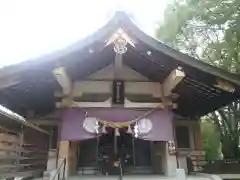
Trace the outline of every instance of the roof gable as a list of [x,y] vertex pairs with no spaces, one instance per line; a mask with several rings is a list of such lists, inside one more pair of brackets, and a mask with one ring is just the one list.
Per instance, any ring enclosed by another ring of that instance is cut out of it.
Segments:
[[[67,47],[41,57],[33,59],[14,65],[9,66],[4,68],[0,70],[0,77],[13,73],[17,72],[22,71],[32,66],[40,65],[44,63],[52,62],[54,64],[59,64],[59,60],[73,53],[88,49],[88,51],[83,54],[90,57],[92,52],[99,52],[105,47],[107,42],[118,29],[121,28],[131,37],[136,44],[143,43],[154,50],[162,53],[174,59],[187,65],[205,72],[214,75],[238,85],[240,85],[240,78],[230,73],[224,71],[218,68],[212,66],[180,52],[151,37],[147,35],[136,26],[126,13],[120,11],[115,13],[114,17],[104,26],[94,33],[86,38],[75,43]],[[98,46],[95,46],[97,42]]]

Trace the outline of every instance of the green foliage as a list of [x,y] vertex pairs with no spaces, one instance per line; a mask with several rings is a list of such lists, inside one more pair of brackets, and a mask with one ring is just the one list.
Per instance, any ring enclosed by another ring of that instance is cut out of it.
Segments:
[[181,4],[176,2],[167,6],[164,16],[165,16],[164,24],[159,26],[156,33],[157,37],[164,42],[184,52],[201,59],[211,64],[240,75],[240,4],[240,0],[188,0],[187,3]]
[[[185,0],[185,3],[178,3],[176,0],[173,4],[169,4],[165,12],[165,22],[159,26],[156,33],[157,38],[176,49],[180,51],[212,65],[236,74],[240,76],[240,0]],[[210,114],[209,117],[214,123],[220,133],[220,138],[222,145],[222,151],[225,158],[240,158],[239,142],[240,130],[240,102],[239,100],[229,105]],[[213,148],[212,139],[207,136],[209,135],[204,135],[206,148],[209,158],[213,156],[215,152],[209,149]],[[209,134],[208,130],[202,132]]]
[[206,119],[206,118],[201,120],[201,131],[203,135],[204,143],[204,147],[206,154],[206,159],[209,160],[216,160],[221,159],[221,150],[220,135],[215,124],[214,123],[211,119]]
[[240,128],[239,130],[240,118],[240,101],[238,101],[230,104],[226,107],[222,108],[217,111],[210,114],[209,113],[209,118],[211,118],[218,127],[221,137],[222,147],[222,151],[225,156],[225,158],[240,158],[239,144]]

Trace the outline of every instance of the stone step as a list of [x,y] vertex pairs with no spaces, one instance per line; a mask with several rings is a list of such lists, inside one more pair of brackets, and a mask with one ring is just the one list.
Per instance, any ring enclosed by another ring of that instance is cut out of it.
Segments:
[[125,174],[153,174],[153,170],[151,166],[133,166],[131,167],[126,167],[125,172]]
[[[152,167],[148,166],[134,166],[132,167],[126,167],[125,171],[124,169],[124,174],[127,175],[135,174],[136,175],[153,174],[153,170]],[[100,170],[95,167],[81,167],[83,168],[78,168],[78,175],[100,175],[103,173]]]
[[94,175],[101,174],[100,170],[98,168],[94,167],[81,167],[79,168],[78,169],[78,174],[81,175]]
[[73,176],[75,177],[70,177],[66,180],[102,180],[100,179],[105,180],[119,180],[119,177],[115,176],[99,176],[101,177],[97,176],[92,177],[94,176]]
[[51,171],[44,171],[43,176],[43,177],[38,178],[34,178],[34,180],[50,180],[50,175]]
[[[127,175],[123,177],[123,180],[179,180],[178,178],[174,177],[170,177],[155,175]],[[72,176],[74,177],[70,177],[66,180],[119,180],[119,176]],[[213,179],[209,177],[210,178],[199,176],[187,176],[186,180],[213,180]]]

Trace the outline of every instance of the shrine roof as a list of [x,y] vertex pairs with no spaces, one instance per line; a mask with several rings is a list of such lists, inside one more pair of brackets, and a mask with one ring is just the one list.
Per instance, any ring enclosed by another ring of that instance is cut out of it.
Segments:
[[109,39],[117,30],[121,29],[131,38],[134,43],[134,47],[130,45],[127,46],[127,51],[123,56],[123,63],[137,72],[148,78],[149,80],[162,83],[167,76],[175,69],[181,66],[186,76],[174,90],[173,92],[180,96],[177,100],[178,108],[174,111],[181,116],[188,117],[202,116],[227,104],[239,98],[240,96],[240,77],[236,75],[229,73],[182,53],[147,35],[135,25],[133,21],[123,12],[117,12],[113,18],[104,26],[92,35],[63,49],[59,50],[47,55],[4,68],[0,70],[0,93],[0,103],[8,106],[13,109],[25,109],[30,107],[37,111],[41,109],[47,111],[55,108],[53,93],[57,86],[56,81],[52,73],[53,69],[60,66],[65,66],[72,80],[78,80],[83,79],[95,72],[113,63],[115,53],[111,46],[106,46],[106,43]]

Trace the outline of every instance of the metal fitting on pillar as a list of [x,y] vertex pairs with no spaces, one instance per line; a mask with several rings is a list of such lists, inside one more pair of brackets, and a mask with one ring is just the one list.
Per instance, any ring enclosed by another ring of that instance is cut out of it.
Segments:
[[174,155],[172,154],[176,154],[176,149],[174,141],[168,141],[168,153]]

